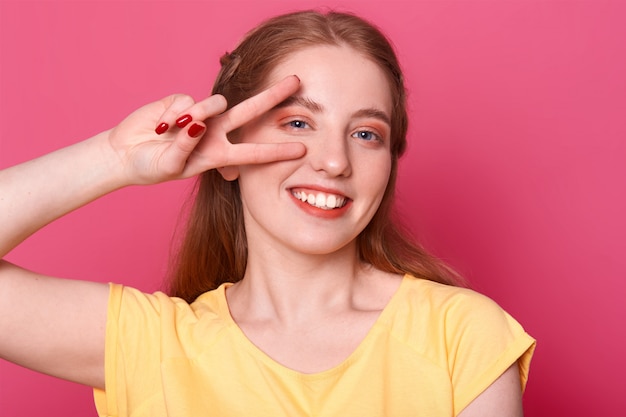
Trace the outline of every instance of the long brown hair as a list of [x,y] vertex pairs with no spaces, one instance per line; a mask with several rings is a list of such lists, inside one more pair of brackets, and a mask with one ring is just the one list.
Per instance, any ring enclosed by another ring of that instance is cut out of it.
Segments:
[[[463,281],[456,273],[442,262],[426,252],[400,225],[393,213],[393,201],[397,172],[398,159],[406,149],[408,120],[406,108],[406,95],[402,73],[395,52],[386,37],[373,25],[351,14],[332,12],[302,11],[275,17],[266,21],[251,31],[232,53],[225,54],[221,59],[222,68],[217,77],[212,94],[222,94],[227,100],[229,108],[263,90],[271,71],[290,54],[307,47],[322,45],[347,45],[379,65],[387,77],[393,102],[391,126],[391,175],[379,209],[369,224],[356,239],[360,259],[381,270],[401,274],[408,273],[418,277],[448,284],[459,284]],[[184,237],[179,248],[169,289],[171,295],[181,297],[190,302],[202,293],[215,288],[225,282],[235,282],[243,278],[247,261],[247,246],[238,181],[225,181],[215,169],[201,174],[196,185],[195,202],[188,218]]]

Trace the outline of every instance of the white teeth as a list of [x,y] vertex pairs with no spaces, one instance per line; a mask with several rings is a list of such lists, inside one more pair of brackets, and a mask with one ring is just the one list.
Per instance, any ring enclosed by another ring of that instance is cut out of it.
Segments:
[[332,209],[344,206],[345,199],[346,198],[330,194],[319,193],[315,194],[308,194],[304,192],[293,192],[294,197],[313,206],[324,209]]

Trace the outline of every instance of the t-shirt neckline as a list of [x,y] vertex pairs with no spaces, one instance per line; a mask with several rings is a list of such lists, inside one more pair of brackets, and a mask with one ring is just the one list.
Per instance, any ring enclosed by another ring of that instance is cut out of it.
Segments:
[[313,373],[304,373],[288,367],[275,360],[252,342],[235,321],[230,312],[226,296],[226,289],[234,284],[232,283],[225,283],[219,286],[217,290],[218,293],[219,313],[226,322],[228,329],[237,340],[239,346],[243,346],[253,357],[263,363],[269,368],[279,373],[299,379],[314,380],[327,378],[339,373],[343,373],[344,370],[360,358],[368,346],[372,344],[384,323],[388,323],[395,312],[398,303],[408,284],[406,283],[412,278],[408,275],[404,275],[398,287],[388,302],[358,345],[342,362],[326,370]]

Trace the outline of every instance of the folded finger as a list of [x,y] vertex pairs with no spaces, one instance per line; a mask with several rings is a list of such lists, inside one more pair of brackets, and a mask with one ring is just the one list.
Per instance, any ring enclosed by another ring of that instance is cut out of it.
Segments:
[[168,130],[171,126],[176,126],[181,129],[186,127],[192,120],[201,121],[220,114],[226,109],[226,101],[222,95],[215,95],[211,96],[206,99],[196,103],[190,96],[182,95],[174,95],[167,98],[172,101],[164,113],[159,120],[155,129],[156,133],[161,134]]
[[193,98],[187,95],[179,94],[175,94],[162,99],[166,107],[165,110],[157,122],[155,130],[157,134],[164,134],[170,127],[174,125],[178,116],[182,111],[191,107],[194,103]]
[[189,157],[197,146],[206,130],[206,126],[204,123],[195,121],[185,128],[180,130],[173,141],[162,155],[161,162],[161,168],[164,174],[171,177],[182,173]]
[[226,99],[221,95],[215,94],[184,109],[178,112],[175,123],[179,128],[183,128],[189,124],[193,120],[202,121],[221,114],[226,110],[227,104]]

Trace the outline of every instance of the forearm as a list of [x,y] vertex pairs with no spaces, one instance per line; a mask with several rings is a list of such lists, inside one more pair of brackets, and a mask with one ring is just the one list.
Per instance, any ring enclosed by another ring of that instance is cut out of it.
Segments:
[[[215,95],[195,104],[189,96],[173,95],[142,107],[131,114],[112,130],[97,135],[92,138],[36,159],[0,172],[0,258],[29,236],[48,223],[116,189],[133,184],[151,184],[194,176],[210,169],[228,166],[265,163],[298,158],[304,154],[306,148],[300,143],[250,143],[233,145],[228,139],[227,134],[271,109],[297,90],[300,81],[292,75],[259,94],[237,105],[224,114],[226,103],[222,96]],[[182,114],[195,121],[187,125],[178,125],[177,120]],[[173,127],[157,134],[154,128],[162,123]]]
[[0,171],[0,258],[5,255],[26,238],[50,222],[112,191],[125,185],[119,162],[106,143],[106,131],[89,139],[16,166]]

